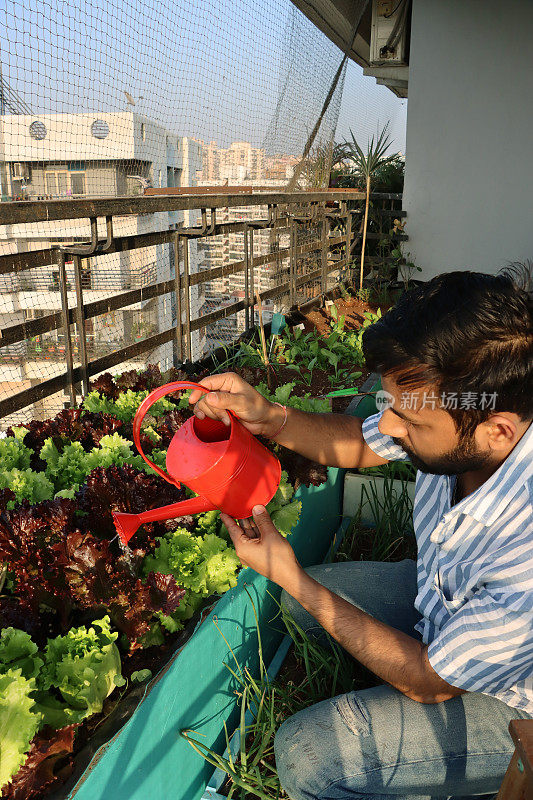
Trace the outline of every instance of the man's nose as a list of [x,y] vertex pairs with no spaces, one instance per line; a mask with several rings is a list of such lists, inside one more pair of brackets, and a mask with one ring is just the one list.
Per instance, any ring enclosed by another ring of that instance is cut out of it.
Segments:
[[402,438],[406,436],[408,432],[405,423],[395,414],[390,409],[386,409],[383,413],[378,425],[379,432],[394,438]]

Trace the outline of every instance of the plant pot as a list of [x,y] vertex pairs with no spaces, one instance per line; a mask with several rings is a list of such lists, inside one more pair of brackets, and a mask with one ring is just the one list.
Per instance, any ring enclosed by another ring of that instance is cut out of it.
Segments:
[[[361,522],[366,525],[376,525],[376,520],[367,498],[374,498],[378,504],[383,505],[386,478],[373,475],[363,475],[356,473],[347,473],[344,482],[343,515],[351,517],[355,516],[361,507]],[[400,498],[403,492],[406,491],[412,503],[414,501],[415,481],[393,480],[388,482],[391,493]]]
[[[72,788],[72,780],[51,797],[90,800],[113,796],[114,800],[168,800],[199,800],[213,770],[178,733],[185,728],[197,731],[205,745],[224,750],[224,721],[231,732],[237,721],[236,681],[223,663],[236,667],[228,646],[234,651],[239,664],[248,666],[252,672],[258,667],[258,643],[250,595],[256,608],[262,640],[263,656],[266,663],[270,662],[284,635],[281,622],[275,621],[277,606],[269,591],[278,599],[281,589],[250,569],[245,569],[240,572],[237,586],[222,597],[188,642],[155,677],[146,688],[144,699],[118,733],[95,753],[88,766]],[[319,487],[301,487],[297,493],[303,504],[300,522],[291,536],[291,542],[301,563],[305,566],[322,561],[340,524],[343,469],[329,469],[327,482]]]

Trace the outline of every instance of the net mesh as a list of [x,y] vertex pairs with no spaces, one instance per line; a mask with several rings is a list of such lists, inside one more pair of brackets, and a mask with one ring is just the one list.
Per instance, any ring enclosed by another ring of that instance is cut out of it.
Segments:
[[[3,201],[138,195],[151,188],[228,186],[282,191],[293,182],[295,188],[326,187],[346,70],[342,54],[289,0],[137,0],[53,0],[49,2],[5,0],[0,31],[0,181]],[[172,278],[176,264],[172,242],[81,258],[81,287],[85,304]],[[169,293],[84,320],[88,358],[99,358],[176,325],[176,299]],[[65,371],[65,328],[58,322],[53,330],[26,336],[0,347],[0,401]],[[40,267],[0,275],[0,329],[23,325],[61,310],[60,274],[52,257]],[[0,226],[0,256],[75,244],[90,240],[89,220],[66,220]],[[250,279],[261,293],[289,278],[290,233],[282,227],[278,230],[254,230],[250,250],[254,256],[276,256],[273,262],[257,265]],[[190,273],[244,261],[244,235],[241,231],[187,242]],[[191,316],[196,318],[244,298],[243,271],[191,288]],[[173,212],[114,217],[114,235],[122,237],[200,224],[199,211]],[[234,339],[245,327],[244,310],[191,334],[192,358],[199,358],[211,348]],[[156,361],[167,369],[177,357],[171,341],[122,363],[115,373]],[[0,421],[1,426],[58,410],[68,398],[61,392]],[[217,211],[217,223],[243,221],[267,216],[268,208],[245,207]],[[317,280],[298,287],[297,297],[286,296],[264,303],[265,318],[317,290]],[[74,261],[66,259],[66,286],[69,309],[76,308]],[[298,227],[296,246],[320,237],[320,226],[303,223]],[[74,322],[70,327],[74,365],[80,364],[80,332]],[[320,252],[309,251],[296,270],[320,268]],[[106,238],[104,220],[99,220],[99,238]]]

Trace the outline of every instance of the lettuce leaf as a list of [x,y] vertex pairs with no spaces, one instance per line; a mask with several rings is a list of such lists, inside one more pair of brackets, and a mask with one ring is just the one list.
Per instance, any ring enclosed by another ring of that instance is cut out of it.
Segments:
[[118,633],[110,631],[110,617],[106,616],[101,619],[94,621],[91,627],[72,628],[67,634],[49,640],[45,652],[45,662],[38,678],[39,690],[46,691],[53,687],[57,688],[69,708],[73,710],[69,715],[71,722],[78,722],[85,718],[102,710],[104,700],[115,689],[114,677],[121,674],[121,665],[120,654],[115,643]]
[[75,730],[76,725],[71,725],[56,731],[49,727],[43,728],[34,738],[24,764],[13,777],[12,781],[5,787],[1,797],[5,800],[15,800],[35,798],[42,798],[44,793],[48,793],[54,785],[65,780],[72,771],[73,763],[68,763],[67,758],[73,751]]
[[14,468],[10,470],[0,470],[0,489],[10,489],[14,494],[13,500],[9,501],[7,505],[9,509],[15,508],[16,504],[20,503],[24,500],[28,500],[32,504],[52,499],[54,492],[54,488],[53,484],[43,473],[35,472],[31,469],[22,469]]
[[[21,469],[28,469],[30,466],[31,450],[23,444],[22,440],[16,437],[6,437],[0,440],[0,470],[10,470],[14,468]],[[27,431],[23,429],[25,435]]]
[[[101,412],[113,415],[119,419],[122,423],[131,423],[138,408],[143,401],[149,394],[149,390],[137,391],[128,388],[117,395],[116,399],[111,399],[107,396],[101,394],[97,391],[91,391],[85,398],[82,404],[84,409],[93,412]],[[175,409],[176,405],[164,397],[151,406],[149,414],[154,417],[160,416],[167,412]]]
[[272,512],[271,517],[274,525],[283,536],[288,536],[292,531],[298,522],[301,513],[302,505],[301,501],[294,501]]
[[28,679],[37,677],[44,662],[37,654],[38,648],[28,633],[22,630],[11,627],[0,630],[0,673],[5,673],[9,669],[15,670],[19,668],[24,678]]
[[4,674],[0,674],[0,790],[4,787],[17,772],[20,767],[25,763],[31,742],[41,725],[41,715],[34,712],[34,702],[31,695],[35,688],[35,678],[28,679],[23,676],[21,670],[9,670]]
[[200,568],[205,574],[205,583],[207,596],[214,593],[222,594],[237,584],[237,572],[241,565],[234,549],[219,537],[214,534],[206,534],[201,541],[201,551],[204,561]]
[[194,595],[206,597],[214,593],[222,593],[236,585],[240,562],[234,550],[225,540],[213,533],[197,536],[185,529],[179,528],[173,533],[159,539],[159,544],[153,556],[149,555],[145,558],[143,567],[145,571],[155,570],[159,572],[173,574],[177,582],[186,589],[186,594],[178,610],[177,619],[189,618],[193,612],[185,611],[186,606],[194,604]]

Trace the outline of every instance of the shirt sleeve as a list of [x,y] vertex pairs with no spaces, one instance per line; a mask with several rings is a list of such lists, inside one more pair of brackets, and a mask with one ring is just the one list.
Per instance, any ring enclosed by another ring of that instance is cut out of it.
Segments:
[[451,685],[472,692],[494,693],[505,690],[531,674],[531,665],[533,658],[533,592],[493,592],[487,587],[483,587],[446,622],[428,648],[429,663],[438,675]]
[[367,418],[363,423],[362,428],[363,438],[368,446],[379,456],[389,461],[399,461],[408,460],[408,456],[402,448],[394,442],[393,438],[380,432],[378,428],[378,424],[384,411]]

